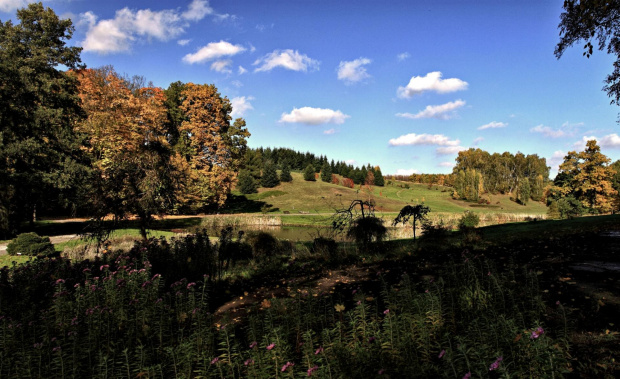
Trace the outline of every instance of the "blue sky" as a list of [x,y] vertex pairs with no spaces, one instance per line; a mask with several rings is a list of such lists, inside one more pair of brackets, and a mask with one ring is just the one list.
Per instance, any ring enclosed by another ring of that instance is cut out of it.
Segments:
[[[358,165],[370,163],[381,167],[383,174],[450,173],[458,150],[476,147],[492,152],[519,152],[545,157],[554,175],[567,150],[582,150],[587,139],[597,138],[604,154],[615,160],[620,159],[620,140],[617,123],[619,110],[601,89],[605,78],[612,70],[613,58],[597,50],[589,60],[582,56],[581,46],[572,48],[558,61],[554,55],[563,0],[424,1],[278,0],[241,0],[123,1],[51,0],[42,2],[58,14],[72,19],[77,29],[71,43],[83,47],[82,60],[89,68],[112,64],[120,74],[141,75],[164,89],[173,81],[215,84],[223,95],[232,100],[236,116],[245,117],[251,135],[249,146],[284,147],[321,154]],[[29,0],[0,0],[0,21],[15,18],[15,9]]]

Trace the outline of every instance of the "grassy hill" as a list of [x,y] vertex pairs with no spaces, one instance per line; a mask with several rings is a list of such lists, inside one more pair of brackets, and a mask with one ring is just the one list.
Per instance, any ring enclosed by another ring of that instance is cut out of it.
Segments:
[[335,209],[339,209],[349,205],[353,199],[373,199],[376,205],[376,209],[379,214],[390,213],[397,213],[404,205],[422,203],[430,207],[433,214],[443,214],[447,216],[451,214],[461,214],[467,210],[478,213],[482,216],[515,215],[522,218],[526,216],[536,217],[546,214],[546,205],[536,202],[531,202],[524,206],[510,200],[510,195],[490,195],[491,205],[483,205],[452,199],[451,194],[451,188],[439,186],[430,187],[426,185],[397,182],[381,187],[374,186],[371,193],[365,188],[361,189],[357,186],[352,189],[318,180],[314,182],[303,181],[303,174],[292,172],[293,181],[289,183],[283,183],[273,188],[259,188],[258,193],[244,196],[237,192],[225,210],[226,213],[252,213],[264,211],[279,214],[287,213],[294,214],[332,214]]

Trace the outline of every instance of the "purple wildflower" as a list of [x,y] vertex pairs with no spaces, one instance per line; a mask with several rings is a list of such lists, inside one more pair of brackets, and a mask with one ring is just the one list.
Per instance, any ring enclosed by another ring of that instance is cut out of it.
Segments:
[[215,364],[219,361],[219,357],[215,357],[211,362],[211,365]]
[[245,361],[244,364],[246,366],[250,365],[254,363],[254,360],[253,359],[249,359]]
[[445,355],[446,351],[444,350],[443,350],[439,353],[438,358],[440,359]]
[[490,371],[492,371],[498,369],[501,361],[503,360],[503,357],[501,356],[497,358],[495,362],[490,365],[489,370]]
[[470,379],[471,377],[471,372],[469,372],[465,374],[462,379]]
[[286,364],[282,366],[281,371],[281,372],[285,372],[289,367],[294,366],[294,363],[288,362]]
[[319,347],[315,352],[315,355],[317,355],[323,352],[324,350],[324,348],[323,347]]
[[378,375],[383,375],[385,373],[385,369],[381,369],[378,371]]
[[275,347],[275,343],[272,343],[266,347],[267,350],[271,350]]
[[530,339],[536,339],[540,337],[540,335],[544,334],[544,329],[541,327],[537,327],[531,334]]
[[391,310],[387,309],[383,312],[384,315],[388,315],[390,311]]
[[257,343],[258,342],[254,341],[250,344],[249,348],[252,349],[256,347],[257,345]]

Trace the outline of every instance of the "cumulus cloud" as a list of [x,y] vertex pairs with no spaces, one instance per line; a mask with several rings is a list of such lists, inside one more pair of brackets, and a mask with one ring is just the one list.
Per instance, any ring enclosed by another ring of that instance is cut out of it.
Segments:
[[339,65],[338,72],[338,79],[343,81],[347,84],[352,84],[361,81],[370,77],[366,70],[364,66],[370,64],[371,60],[363,57],[352,61],[341,61]]
[[395,116],[405,118],[414,119],[433,118],[445,120],[455,117],[455,110],[465,105],[467,103],[461,100],[457,100],[453,102],[449,102],[445,104],[433,106],[429,105],[423,110],[415,114],[407,113],[397,113]]
[[389,139],[389,145],[392,146],[421,145],[453,146],[457,146],[460,144],[460,140],[450,140],[447,136],[439,134],[432,135],[430,134],[420,134],[410,133],[412,134],[403,135],[395,139]]
[[550,127],[541,124],[535,127],[530,129],[531,132],[540,133],[547,137],[554,138],[558,138],[566,136],[567,134],[566,132],[560,129],[554,129]]
[[243,117],[248,110],[252,110],[254,109],[250,101],[255,99],[251,96],[246,97],[242,96],[240,97],[235,97],[230,100],[233,109],[231,113],[231,118]]
[[496,122],[494,121],[487,124],[481,126],[476,129],[481,130],[497,128],[503,128],[509,125],[506,123],[500,122]]
[[306,72],[310,70],[318,69],[320,62],[311,58],[304,54],[300,54],[297,50],[286,49],[288,50],[276,50],[256,60],[252,65],[259,66],[253,71],[257,72],[264,71],[269,71],[277,67],[282,67],[289,70]]
[[187,20],[198,21],[202,19],[206,16],[214,13],[214,11],[209,5],[208,1],[204,0],[193,0],[188,7],[187,11],[182,13],[182,17]]
[[[127,52],[131,50],[131,45],[137,41],[141,42],[154,40],[165,41],[175,38],[184,33],[190,21],[195,22],[214,12],[206,0],[193,0],[186,12],[181,12],[177,9],[170,9],[158,11],[147,9],[134,10],[127,7],[117,10],[113,19],[98,20],[96,15],[90,11],[81,14],[77,25],[87,25],[86,37],[81,44],[85,52],[94,52],[100,54]],[[190,40],[181,40],[177,43],[183,45]]]
[[467,150],[467,148],[460,146],[445,146],[443,147],[438,147],[436,150],[436,154],[439,155],[448,155],[455,154],[461,151]]
[[410,175],[419,173],[420,172],[416,169],[397,169],[396,174],[394,175],[406,176],[410,176]]
[[230,67],[232,64],[232,60],[218,60],[213,62],[210,66],[211,70],[222,73],[232,73],[232,69],[231,71]]
[[228,56],[233,56],[246,50],[242,45],[234,45],[225,41],[221,41],[219,42],[212,42],[201,48],[192,54],[188,54],[183,57],[183,61],[190,64],[200,63]]
[[411,55],[407,52],[404,52],[397,55],[398,62],[399,61],[403,61],[409,58],[410,56]]
[[557,170],[560,164],[564,161],[564,157],[565,157],[567,153],[559,150],[554,152],[548,162],[552,170]]
[[398,88],[397,93],[399,98],[410,98],[418,94],[429,91],[433,91],[439,93],[448,93],[467,89],[468,83],[457,78],[442,79],[442,73],[438,71],[427,73],[425,77],[417,76],[412,77],[407,86]]
[[335,111],[331,109],[327,109],[307,107],[303,107],[301,108],[295,108],[289,113],[283,113],[279,121],[283,123],[300,123],[310,125],[317,125],[329,123],[336,124],[343,124],[347,118],[350,118],[350,116],[342,113],[340,110]]
[[449,161],[444,161],[446,162],[442,162],[438,163],[438,166],[441,167],[447,167],[451,168],[455,166],[455,162]]
[[9,13],[14,11],[17,9],[26,7],[28,4],[33,2],[36,0],[0,0],[0,11]]
[[336,133],[336,130],[333,128],[323,131],[323,134],[330,135],[332,135]]
[[602,148],[612,149],[616,149],[620,148],[620,136],[615,133],[604,136],[605,137],[599,138],[595,136],[583,136],[581,140],[577,142],[573,145],[576,150],[584,150],[586,146],[587,141],[596,140],[598,145]]

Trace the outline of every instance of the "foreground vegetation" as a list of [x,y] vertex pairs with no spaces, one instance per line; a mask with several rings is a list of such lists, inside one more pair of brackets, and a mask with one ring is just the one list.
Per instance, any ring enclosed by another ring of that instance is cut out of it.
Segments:
[[[565,263],[581,250],[591,259],[611,259],[602,248],[594,249],[600,231],[617,228],[619,217],[611,216],[564,221],[550,221],[485,228],[470,235],[454,233],[435,239],[428,235],[418,243],[403,240],[374,245],[362,252],[350,244],[293,244],[254,234],[237,241],[231,228],[214,244],[202,233],[173,240],[153,239],[125,251],[110,252],[94,260],[74,261],[58,258],[37,260],[0,271],[0,377],[292,377],[296,376],[333,377],[484,377],[496,375],[510,377],[544,377],[587,374],[599,377],[617,374],[619,369],[610,357],[617,353],[617,326],[609,324],[615,308],[612,299],[590,293],[587,300],[568,279],[557,262]],[[505,238],[515,230],[519,234],[510,242]]]

